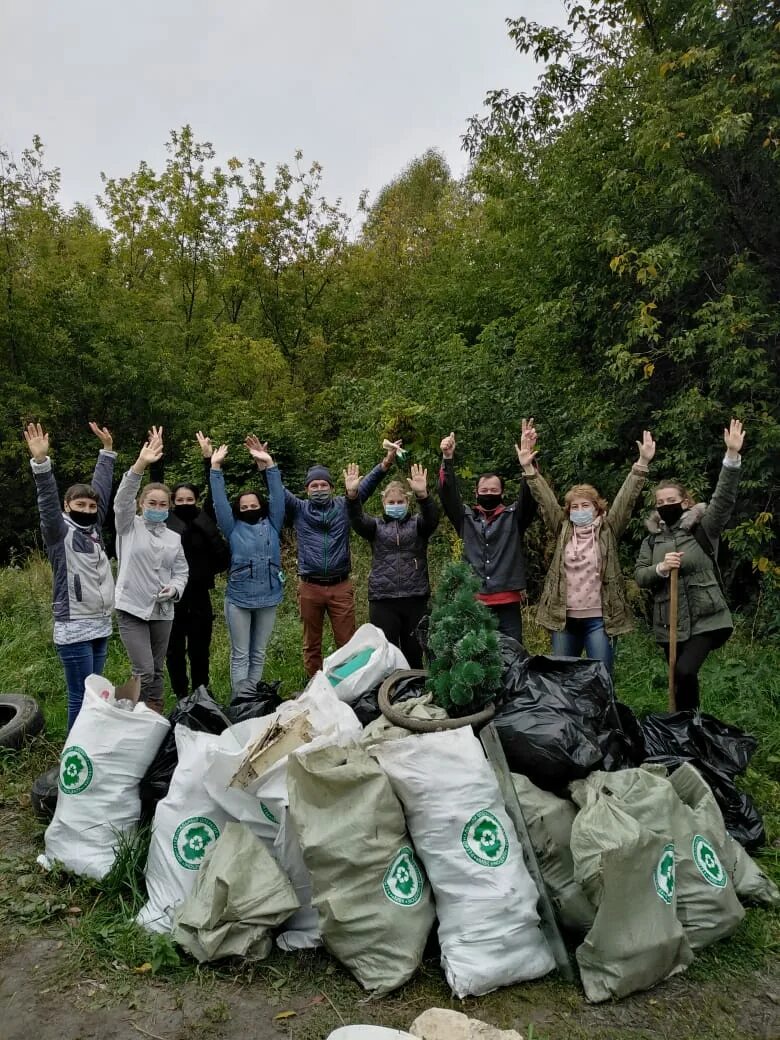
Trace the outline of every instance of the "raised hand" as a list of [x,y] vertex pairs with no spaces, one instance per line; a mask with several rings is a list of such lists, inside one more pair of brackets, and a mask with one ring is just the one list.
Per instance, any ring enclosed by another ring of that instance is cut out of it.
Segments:
[[440,444],[440,448],[442,455],[445,459],[452,459],[454,456],[456,441],[454,432],[451,432],[449,435],[443,438]]
[[222,444],[217,448],[213,450],[211,457],[211,468],[216,469],[220,469],[228,453],[228,447],[226,444]]
[[359,489],[360,479],[360,473],[358,464],[354,463],[350,463],[343,472],[343,476],[346,492],[348,497],[353,498],[357,497]]
[[727,454],[731,457],[735,457],[739,455],[743,445],[745,434],[741,421],[732,418],[728,429],[724,429],[724,440],[727,450]]
[[535,425],[534,417],[527,419],[523,418],[521,421],[521,429],[520,448],[526,450],[533,451],[538,438],[538,434]]
[[22,431],[31,455],[34,461],[39,463],[44,462],[49,453],[49,435],[45,433],[41,424],[29,423],[27,427]]
[[650,431],[643,431],[642,441],[636,441],[639,452],[639,462],[648,465],[654,457],[656,450],[656,444],[652,437]]
[[528,419],[523,418],[521,421],[521,434],[520,443],[515,445],[518,461],[523,469],[528,469],[532,467],[538,453],[535,448],[538,437],[534,424],[534,419],[532,417]]
[[411,469],[411,478],[406,479],[409,485],[416,497],[421,498],[427,497],[427,470],[421,466],[416,464],[412,464]]
[[101,440],[103,449],[109,451],[113,450],[113,438],[111,433],[106,426],[101,427],[94,421],[89,421],[89,427],[92,433]]
[[213,445],[210,437],[204,435],[202,431],[196,431],[196,438],[202,454],[202,458],[210,459],[213,452]]
[[259,469],[262,471],[274,465],[273,459],[267,450],[268,446],[268,442],[261,442],[256,435],[248,435],[244,442],[245,446],[255,460]]
[[149,439],[145,442],[140,451],[137,459],[132,468],[137,473],[143,473],[147,466],[157,461],[162,457],[163,451],[162,428],[153,427],[149,435]]

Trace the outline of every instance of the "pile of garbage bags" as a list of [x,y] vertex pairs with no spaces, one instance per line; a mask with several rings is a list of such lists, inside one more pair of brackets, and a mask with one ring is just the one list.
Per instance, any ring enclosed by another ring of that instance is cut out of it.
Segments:
[[[92,676],[83,706],[60,759],[59,795],[40,863],[96,878],[104,878],[146,814],[152,825],[145,873],[147,900],[136,919],[147,930],[166,933],[199,961],[266,957],[275,943],[285,951],[325,946],[374,996],[392,992],[415,975],[436,922],[442,968],[453,993],[460,998],[543,976],[556,966],[538,915],[539,894],[525,860],[535,854],[560,927],[580,942],[575,952],[586,995],[595,1001],[624,996],[685,969],[698,949],[734,933],[744,914],[740,900],[778,905],[780,894],[728,832],[718,799],[694,762],[692,725],[684,752],[640,767],[648,748],[657,749],[656,730],[642,730],[628,709],[616,703],[608,674],[598,663],[528,656],[518,644],[504,640],[505,684],[494,722],[511,768],[514,791],[529,832],[531,848],[521,847],[495,771],[471,727],[416,734],[389,722],[377,709],[378,684],[407,663],[379,630],[368,624],[333,655],[298,697],[281,701],[276,685],[249,687],[224,711],[203,687],[180,702],[169,720],[138,704],[118,707],[105,680]],[[408,718],[447,720],[416,678],[399,683],[395,705]]]

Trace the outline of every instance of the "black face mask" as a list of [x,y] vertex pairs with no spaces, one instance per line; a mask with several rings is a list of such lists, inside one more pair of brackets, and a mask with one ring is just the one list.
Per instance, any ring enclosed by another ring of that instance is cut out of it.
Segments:
[[673,527],[680,519],[684,511],[682,503],[675,503],[656,507],[661,518],[668,527]]
[[503,494],[477,494],[477,502],[480,507],[486,511],[489,512],[497,508],[502,502]]
[[97,522],[97,512],[86,512],[73,510],[71,509],[66,515],[75,523],[79,526],[86,528],[91,526]]
[[253,508],[245,510],[239,512],[239,519],[249,524],[253,525],[258,523],[262,517],[264,511],[260,508]]
[[175,505],[173,511],[177,517],[186,523],[192,522],[200,512],[199,507],[195,504],[182,504],[180,505]]

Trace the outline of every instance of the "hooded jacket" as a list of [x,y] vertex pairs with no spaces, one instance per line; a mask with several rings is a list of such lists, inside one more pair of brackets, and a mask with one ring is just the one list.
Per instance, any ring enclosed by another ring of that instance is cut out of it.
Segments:
[[109,560],[104,547],[101,529],[109,506],[116,452],[100,450],[91,482],[98,496],[98,508],[93,526],[85,527],[76,524],[62,511],[59,494],[49,457],[42,463],[31,461],[36,487],[43,539],[53,572],[53,613],[55,622],[109,619],[112,615],[114,602],[114,581]]
[[347,498],[347,506],[353,529],[372,544],[372,563],[368,581],[368,597],[370,601],[411,597],[427,597],[430,593],[427,557],[428,542],[438,526],[440,511],[429,493],[425,498],[417,499],[420,514],[408,514],[401,520],[393,520],[384,515],[378,519],[364,513],[359,498]]
[[[313,576],[324,577],[348,576],[351,568],[351,559],[349,547],[350,525],[346,496],[333,496],[328,506],[319,506],[307,499],[301,499],[284,488],[287,516],[295,530],[297,537],[298,571],[301,577]],[[360,481],[358,499],[361,503],[367,500],[387,473],[380,463],[375,467]]]
[[[635,464],[630,471],[607,513],[598,527],[598,544],[600,560],[602,617],[606,634],[612,636],[625,634],[633,630],[633,616],[625,594],[625,585],[619,559],[618,542],[628,524],[633,508],[646,480],[647,472],[645,468]],[[526,477],[530,491],[538,503],[546,527],[556,538],[556,545],[537,610],[537,623],[551,631],[565,630],[567,618],[567,587],[564,550],[574,535],[574,526],[542,475],[538,471]]]
[[722,532],[735,506],[739,475],[739,466],[723,464],[715,491],[709,504],[699,503],[684,512],[679,521],[670,528],[661,519],[657,511],[653,511],[646,522],[650,535],[643,541],[636,564],[635,579],[640,587],[651,590],[653,594],[653,631],[657,642],[664,644],[669,642],[669,577],[657,574],[657,566],[668,552],[683,552],[683,556],[678,583],[678,611],[677,638],[682,643],[694,635],[715,630],[733,628],[733,621],[725,598],[717,579],[713,560],[696,538],[694,531],[699,524],[716,554]]

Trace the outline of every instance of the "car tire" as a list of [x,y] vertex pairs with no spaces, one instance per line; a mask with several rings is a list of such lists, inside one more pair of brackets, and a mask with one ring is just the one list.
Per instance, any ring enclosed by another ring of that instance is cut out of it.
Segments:
[[33,697],[17,694],[0,694],[0,747],[18,749],[24,741],[42,731],[44,727],[44,718],[37,702]]

